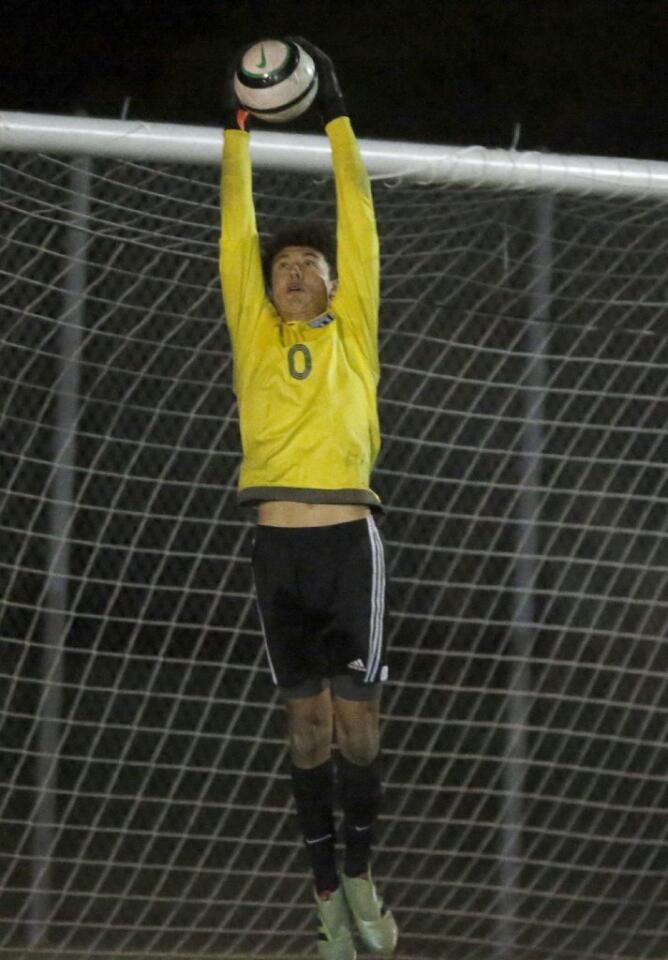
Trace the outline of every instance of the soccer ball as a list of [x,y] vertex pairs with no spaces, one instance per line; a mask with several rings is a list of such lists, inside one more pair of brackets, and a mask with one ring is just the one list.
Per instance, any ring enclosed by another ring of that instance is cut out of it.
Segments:
[[234,87],[240,102],[254,116],[271,123],[282,123],[296,118],[306,111],[316,96],[318,85],[318,76],[312,57],[294,41],[265,39],[257,42],[244,52],[234,79]]

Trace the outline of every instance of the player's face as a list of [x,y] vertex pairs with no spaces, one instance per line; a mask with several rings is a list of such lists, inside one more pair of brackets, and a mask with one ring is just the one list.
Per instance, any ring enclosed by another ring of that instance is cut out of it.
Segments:
[[271,267],[272,299],[280,315],[286,320],[309,320],[319,316],[326,311],[334,286],[331,279],[329,265],[322,253],[309,247],[297,246],[289,246],[282,249],[274,259]]

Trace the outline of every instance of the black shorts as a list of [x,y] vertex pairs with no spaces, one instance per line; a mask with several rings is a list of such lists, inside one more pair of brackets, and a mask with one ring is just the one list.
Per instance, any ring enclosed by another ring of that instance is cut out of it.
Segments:
[[286,698],[311,696],[320,692],[331,682],[333,694],[349,699],[364,700],[378,696],[380,686],[387,678],[384,634],[386,603],[384,548],[373,518],[369,518],[326,526],[292,528],[257,525],[252,557],[252,564],[259,612],[273,681]]

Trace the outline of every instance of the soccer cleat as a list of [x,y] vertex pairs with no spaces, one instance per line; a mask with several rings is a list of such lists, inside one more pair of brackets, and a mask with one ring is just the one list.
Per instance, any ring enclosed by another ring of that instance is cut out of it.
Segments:
[[319,917],[321,922],[318,939],[318,948],[320,960],[356,960],[357,955],[352,936],[349,920],[349,914],[343,889],[339,887],[326,901],[316,896]]
[[370,874],[359,877],[352,878],[342,874],[342,884],[346,900],[354,919],[362,941],[370,952],[390,957],[396,947],[398,936],[397,925],[390,911],[385,907],[374,886]]

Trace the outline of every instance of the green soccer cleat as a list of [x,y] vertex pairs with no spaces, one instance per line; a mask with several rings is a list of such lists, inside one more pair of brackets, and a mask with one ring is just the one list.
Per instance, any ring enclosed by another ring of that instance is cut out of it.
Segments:
[[364,877],[349,878],[343,874],[342,881],[345,897],[363,942],[370,952],[389,957],[396,947],[398,938],[398,929],[392,914],[384,905],[375,888],[370,873]]
[[321,924],[319,929],[318,944],[319,957],[323,960],[356,960],[357,956],[350,927],[350,918],[343,889],[340,887],[331,894],[329,900],[323,900],[316,896],[316,901]]

